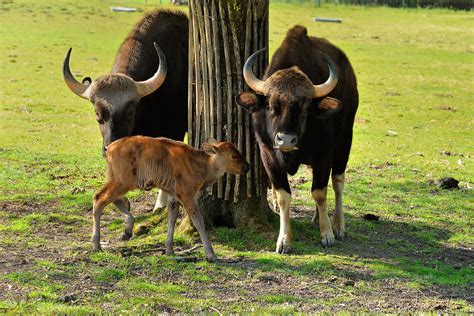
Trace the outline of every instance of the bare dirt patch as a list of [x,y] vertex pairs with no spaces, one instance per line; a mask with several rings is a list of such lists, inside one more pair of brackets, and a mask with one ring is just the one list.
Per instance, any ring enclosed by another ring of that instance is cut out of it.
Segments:
[[[410,287],[408,278],[384,278],[374,277],[374,272],[363,265],[346,263],[338,265],[334,270],[335,274],[298,273],[299,266],[292,266],[287,272],[263,270],[260,262],[244,257],[222,257],[215,266],[216,272],[209,272],[212,280],[203,282],[189,274],[183,273],[178,267],[156,271],[145,265],[130,267],[127,272],[127,277],[142,278],[151,282],[179,284],[186,286],[186,290],[179,295],[192,299],[210,295],[219,304],[208,309],[198,309],[194,311],[230,311],[232,306],[239,306],[250,312],[254,307],[263,308],[278,306],[304,312],[326,311],[335,312],[348,310],[378,312],[455,311],[463,307],[459,300],[468,302],[472,311],[474,283],[467,287],[441,286]],[[68,304],[91,304],[96,298],[112,293],[125,298],[124,290],[118,282],[101,282],[95,279],[95,270],[114,267],[113,263],[91,261],[90,228],[90,212],[82,211],[85,221],[71,230],[70,226],[54,221],[31,227],[28,232],[8,233],[9,238],[18,237],[18,243],[0,243],[0,300],[29,301],[28,295],[34,287],[3,278],[7,274],[28,272],[53,284],[63,286],[55,301]],[[387,239],[405,238],[401,233],[405,227],[401,225],[383,235],[375,229],[374,238],[366,244],[355,243],[349,232],[347,240],[329,252],[351,258],[355,261],[377,258],[392,259],[404,254],[397,248],[382,247]],[[103,217],[103,232],[105,241],[110,240],[109,252],[125,259],[133,257],[144,258],[151,256],[162,257],[165,247],[160,244],[142,247],[130,247],[118,240],[119,232],[111,232],[105,227],[121,215],[108,210]],[[46,213],[52,210],[59,211],[58,203],[4,203],[0,204],[3,212],[20,217],[35,213]],[[437,253],[438,260],[451,265],[460,267],[474,261],[472,248],[439,247],[443,250]],[[144,194],[131,202],[134,215],[145,215],[153,205],[156,194]],[[184,256],[176,258],[176,265],[195,265],[204,259],[191,251]],[[312,207],[297,207],[291,209],[296,221],[308,220],[314,211]],[[155,305],[156,311],[165,312],[179,312],[178,308],[165,304]],[[415,239],[409,241],[421,249],[425,246],[423,242]],[[431,254],[414,253],[422,260],[430,258]],[[102,305],[103,310],[114,311],[113,305]],[[55,268],[39,264],[43,261],[50,262]],[[186,251],[190,247],[182,245],[177,251]],[[5,224],[8,219],[2,218],[0,223]],[[382,218],[381,225],[387,225]],[[197,272],[204,268],[197,266]],[[364,220],[349,218],[348,220]],[[227,274],[226,270],[234,271]]]

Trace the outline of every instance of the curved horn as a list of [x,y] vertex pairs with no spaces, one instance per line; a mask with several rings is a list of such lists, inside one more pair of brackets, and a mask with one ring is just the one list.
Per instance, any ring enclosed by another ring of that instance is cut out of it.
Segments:
[[314,94],[313,98],[323,97],[329,94],[335,87],[337,85],[338,79],[337,67],[330,57],[324,53],[322,53],[323,58],[325,59],[328,64],[330,73],[329,77],[325,83],[318,85],[314,85]]
[[157,71],[152,77],[147,80],[143,81],[136,81],[135,83],[141,98],[152,93],[162,85],[166,77],[167,73],[167,64],[166,59],[161,49],[155,41],[154,46],[159,58],[159,66]]
[[70,56],[72,49],[71,47],[68,51],[63,63],[63,77],[65,82],[71,91],[75,93],[77,95],[85,99],[89,100],[89,92],[88,88],[92,85],[85,85],[77,81],[72,74],[69,65]]
[[251,55],[246,61],[243,68],[243,73],[244,79],[247,84],[255,93],[259,94],[263,94],[263,89],[265,81],[263,81],[257,78],[256,77],[253,72],[253,63],[256,56],[263,52],[267,48],[262,48],[256,52]]

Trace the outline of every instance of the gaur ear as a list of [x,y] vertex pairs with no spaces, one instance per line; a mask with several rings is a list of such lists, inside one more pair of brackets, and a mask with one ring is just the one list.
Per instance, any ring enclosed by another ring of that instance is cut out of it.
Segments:
[[262,109],[261,103],[258,97],[255,93],[251,92],[243,92],[236,96],[236,101],[239,106],[248,111],[252,113]]
[[320,118],[324,118],[334,114],[338,112],[342,109],[342,102],[337,99],[329,97],[326,97],[319,101],[316,112],[316,116]]
[[82,80],[82,84],[87,85],[87,86],[91,84],[92,83],[92,79],[90,77],[86,77]]

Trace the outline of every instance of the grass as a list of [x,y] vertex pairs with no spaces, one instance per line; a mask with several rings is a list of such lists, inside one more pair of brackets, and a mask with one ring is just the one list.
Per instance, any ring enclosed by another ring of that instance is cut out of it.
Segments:
[[[73,47],[71,67],[78,78],[86,76],[96,77],[110,70],[118,46],[142,13],[119,14],[110,12],[111,1],[2,1],[0,10],[0,135],[0,313],[15,314],[90,313],[226,312],[281,313],[327,311],[407,312],[422,311],[473,312],[473,296],[474,196],[470,188],[474,178],[473,157],[473,109],[474,41],[472,13],[445,10],[403,9],[327,5],[319,8],[306,5],[272,4],[270,10],[270,54],[277,48],[289,27],[298,23],[307,26],[309,34],[328,38],[347,53],[356,71],[361,99],[354,131],[354,142],[346,178],[345,206],[348,239],[326,250],[319,246],[319,232],[310,221],[314,203],[310,197],[311,171],[302,167],[295,177],[292,213],[299,215],[292,221],[295,248],[290,256],[273,254],[278,231],[258,232],[221,228],[212,231],[211,236],[221,262],[212,265],[202,261],[183,262],[162,255],[161,250],[149,251],[156,245],[163,245],[167,229],[162,222],[145,235],[124,243],[118,241],[124,225],[115,212],[106,212],[102,231],[104,240],[110,242],[105,253],[90,253],[91,196],[104,180],[104,166],[100,150],[101,137],[90,104],[71,94],[61,79],[61,65],[68,48]],[[441,190],[433,182],[447,176],[461,180],[462,190]],[[178,233],[175,240],[178,247],[189,248],[194,242],[194,237]],[[311,22],[314,16],[334,16],[344,20],[341,24]],[[133,193],[136,208],[150,201],[149,195]],[[140,210],[137,223],[147,222],[155,215]],[[136,6],[149,10],[141,1],[123,0],[119,5]],[[381,216],[379,221],[365,221],[362,216],[369,213]],[[332,209],[334,200],[331,192],[328,203]]]

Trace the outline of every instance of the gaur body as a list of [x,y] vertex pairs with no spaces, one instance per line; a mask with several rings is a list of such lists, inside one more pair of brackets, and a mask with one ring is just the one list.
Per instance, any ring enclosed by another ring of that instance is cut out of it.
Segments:
[[[120,46],[111,73],[99,77],[93,81],[89,78],[85,78],[81,84],[76,80],[69,69],[70,49],[65,59],[63,67],[63,74],[65,82],[74,93],[92,103],[104,142],[102,148],[104,156],[106,146],[120,138],[133,135],[142,135],[156,137],[162,136],[177,140],[183,140],[187,127],[188,52],[188,19],[184,13],[165,10],[155,10],[145,15],[137,24]],[[167,195],[161,195],[154,208],[163,207],[166,203]]]
[[[345,224],[342,203],[342,195],[344,184],[344,176],[352,141],[352,130],[359,99],[355,74],[345,53],[325,39],[308,36],[306,28],[298,25],[289,30],[281,45],[275,52],[262,80],[256,78],[252,71],[252,64],[258,52],[249,57],[244,67],[244,78],[254,92],[243,92],[236,98],[239,105],[252,112],[252,120],[263,163],[272,185],[274,196],[280,212],[280,232],[275,250],[281,254],[290,251],[292,240],[289,212],[291,193],[288,176],[296,173],[300,164],[311,165],[313,174],[312,195],[317,204],[313,220],[319,219],[319,223],[322,245],[327,246],[333,245],[335,238],[343,239],[345,232]],[[326,199],[328,181],[331,174],[336,200],[336,207],[332,224],[328,215]]]

